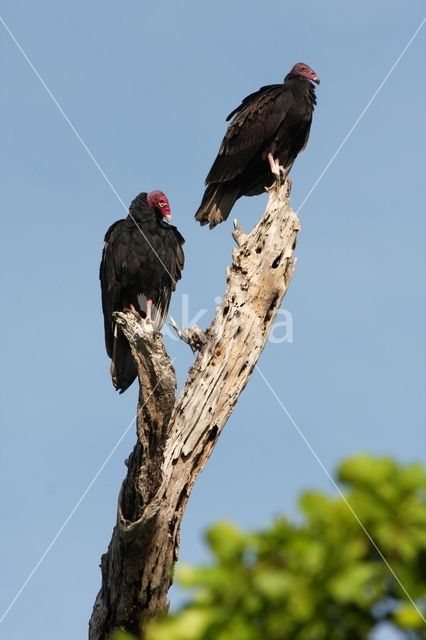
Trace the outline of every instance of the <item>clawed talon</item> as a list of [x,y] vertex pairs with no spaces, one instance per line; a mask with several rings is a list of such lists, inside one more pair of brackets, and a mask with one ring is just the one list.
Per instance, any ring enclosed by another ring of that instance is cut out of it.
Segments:
[[287,173],[284,167],[280,165],[278,160],[273,157],[272,153],[268,153],[268,156],[267,156],[270,167],[272,173],[275,177],[277,182],[283,184],[287,176]]
[[146,308],[145,317],[143,317],[131,302],[128,307],[123,310],[132,313],[135,317],[146,330],[153,331],[152,308],[153,304],[151,299],[146,299]]
[[[146,332],[150,333],[154,331],[154,328],[152,318],[148,314],[144,319],[132,303],[130,303],[128,307],[124,308],[123,312],[131,313],[136,319]],[[151,311],[151,309],[148,310]]]
[[130,303],[128,308],[124,308],[125,313],[126,311],[132,313],[139,322],[142,319],[141,316],[135,307],[132,303]]

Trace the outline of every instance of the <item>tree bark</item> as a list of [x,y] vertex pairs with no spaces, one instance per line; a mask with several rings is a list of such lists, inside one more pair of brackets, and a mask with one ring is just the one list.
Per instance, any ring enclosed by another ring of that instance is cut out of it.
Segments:
[[102,556],[102,585],[95,602],[89,628],[89,640],[104,640],[117,628],[140,634],[143,621],[168,609],[167,593],[172,581],[172,571],[178,555],[180,525],[185,507],[196,478],[206,463],[229,416],[248,380],[263,349],[295,267],[293,252],[300,224],[291,208],[284,184],[271,189],[266,210],[261,220],[248,236],[238,227],[232,232],[238,246],[233,252],[232,263],[227,269],[227,286],[223,301],[207,331],[196,328],[177,332],[199,353],[189,372],[189,377],[179,397],[175,402],[175,373],[160,336],[147,331],[147,326],[136,321],[132,314],[120,313],[116,317],[129,342],[138,367],[140,390],[137,418],[137,442],[127,462],[128,471],[119,495],[117,521],[107,553]]

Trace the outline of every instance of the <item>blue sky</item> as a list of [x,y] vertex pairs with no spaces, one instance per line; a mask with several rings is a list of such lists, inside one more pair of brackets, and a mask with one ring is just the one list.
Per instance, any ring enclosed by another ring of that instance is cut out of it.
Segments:
[[[139,191],[161,188],[169,195],[175,223],[186,238],[186,267],[170,310],[179,321],[187,299],[191,315],[206,308],[205,323],[213,316],[216,298],[224,293],[224,272],[233,248],[229,221],[211,232],[196,225],[192,218],[202,196],[204,179],[225,130],[225,117],[245,95],[265,84],[280,82],[296,61],[308,62],[321,77],[310,143],[294,165],[292,203],[298,208],[424,17],[424,3],[418,0],[345,3],[330,0],[298,4],[274,0],[267,4],[246,1],[127,3],[41,0],[37,3],[3,0],[1,14],[126,205]],[[112,388],[104,348],[98,270],[104,232],[125,211],[5,30],[1,26],[1,273],[3,357],[0,485],[3,520],[0,532],[0,618],[9,605],[133,419],[137,396],[136,387],[119,397]],[[426,92],[424,78],[426,31],[424,26],[300,212],[302,227],[298,242],[296,272],[284,304],[294,321],[294,342],[267,345],[258,366],[330,473],[342,458],[360,451],[392,455],[402,461],[425,460],[425,239],[424,190]],[[296,495],[307,487],[333,492],[330,482],[258,373],[254,373],[191,497],[182,528],[180,560],[188,563],[206,559],[201,532],[216,519],[231,519],[243,527],[263,527],[279,514],[297,515]],[[0,626],[0,636],[13,640],[29,637],[69,640],[87,637],[87,623],[100,582],[99,561],[109,542],[126,458],[136,439],[132,425]],[[266,196],[240,200],[233,211],[248,230],[263,212]],[[186,345],[165,338],[182,386],[192,357]]]

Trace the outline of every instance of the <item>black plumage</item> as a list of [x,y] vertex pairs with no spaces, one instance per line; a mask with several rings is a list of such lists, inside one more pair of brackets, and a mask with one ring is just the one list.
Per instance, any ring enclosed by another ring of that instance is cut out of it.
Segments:
[[206,179],[206,189],[200,206],[195,216],[202,225],[209,223],[211,228],[227,218],[236,200],[243,195],[250,196],[259,194],[272,185],[275,179],[271,165],[272,161],[279,164],[287,176],[297,156],[307,144],[316,100],[315,91],[312,82],[319,84],[319,77],[309,66],[298,62],[286,76],[283,83],[265,86],[245,98],[239,106],[226,117],[230,123],[215,160]]
[[183,243],[184,239],[177,229],[166,221],[171,218],[168,200],[162,192],[157,191],[149,193],[141,193],[131,203],[127,217],[114,223],[106,233],[100,269],[100,277],[105,334],[106,349],[111,361],[111,375],[115,388],[121,392],[125,391],[136,378],[137,373],[127,340],[115,324],[112,316],[113,312],[129,308],[138,312],[143,319],[150,314],[154,330],[160,330],[165,321],[170,303],[171,294],[180,278],[184,263]]

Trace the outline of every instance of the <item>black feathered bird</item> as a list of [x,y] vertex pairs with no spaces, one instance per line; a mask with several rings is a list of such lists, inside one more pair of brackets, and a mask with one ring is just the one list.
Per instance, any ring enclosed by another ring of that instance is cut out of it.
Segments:
[[319,76],[305,63],[297,63],[287,75],[282,84],[268,85],[247,96],[237,108],[228,115],[227,121],[231,120],[217,156],[206,179],[206,189],[200,206],[194,217],[203,225],[209,223],[210,229],[227,218],[236,200],[243,195],[250,196],[259,194],[272,185],[275,179],[281,176],[286,177],[299,153],[305,148],[308,140],[316,98],[313,82],[320,84]]
[[176,228],[168,223],[171,218],[170,206],[167,198],[161,191],[153,191],[149,193],[140,193],[131,204],[127,218],[115,222],[106,233],[100,269],[100,276],[105,332],[106,349],[111,361],[111,374],[114,387],[122,393],[129,387],[136,377],[137,373],[128,342],[113,320],[112,313],[126,308],[140,314],[141,318],[149,318],[155,330],[160,330],[165,321],[170,303],[171,294],[180,278],[184,263],[183,243],[184,239]]

